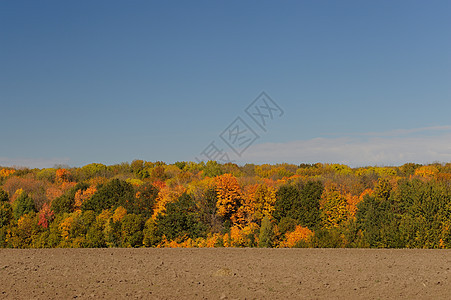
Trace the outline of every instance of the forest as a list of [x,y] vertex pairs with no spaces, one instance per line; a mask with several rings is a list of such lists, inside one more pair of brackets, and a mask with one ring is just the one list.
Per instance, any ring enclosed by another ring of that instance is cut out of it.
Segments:
[[134,160],[133,162],[110,165],[94,163],[79,167],[58,166],[54,168],[36,169],[0,167],[0,248],[92,248],[115,247],[265,247],[284,248],[303,247],[328,248],[451,248],[451,163],[435,163],[425,165],[410,163],[394,167],[365,167],[353,168],[340,164],[246,164],[241,166],[233,163],[221,164],[215,161],[201,162],[178,162],[171,164]]

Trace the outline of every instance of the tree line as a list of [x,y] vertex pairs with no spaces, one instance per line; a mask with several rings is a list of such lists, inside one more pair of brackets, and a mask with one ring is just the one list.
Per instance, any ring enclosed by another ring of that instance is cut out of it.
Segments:
[[96,163],[77,168],[58,166],[54,168],[36,169],[0,167],[0,248],[106,247],[354,247],[403,248],[451,248],[451,164],[436,164],[423,165],[410,163],[395,167],[368,167],[354,168],[339,164],[292,164],[260,165],[248,164],[241,166],[232,163],[222,164],[212,161],[206,163],[178,162],[173,164],[136,160],[131,162],[108,166]]

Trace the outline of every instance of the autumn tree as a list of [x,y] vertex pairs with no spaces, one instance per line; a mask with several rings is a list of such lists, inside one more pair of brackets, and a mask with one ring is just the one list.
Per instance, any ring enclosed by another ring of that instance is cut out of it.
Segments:
[[252,186],[251,186],[245,198],[244,204],[244,208],[247,214],[251,218],[250,222],[255,220],[259,225],[261,221],[265,216],[271,218],[274,210],[274,206],[276,201],[276,191],[272,187],[262,184],[257,184]]
[[36,215],[34,212],[30,212],[30,213],[20,216],[17,222],[17,227],[12,228],[11,233],[10,239],[11,241],[11,245],[15,248],[31,248],[33,245],[33,238],[38,234],[39,230],[36,219]]
[[42,226],[44,228],[48,228],[50,222],[53,221],[54,217],[54,212],[53,212],[48,204],[44,204],[42,208],[39,213],[38,222],[38,224]]
[[430,165],[426,166],[422,166],[416,169],[415,171],[415,175],[423,177],[428,178],[432,177],[439,173],[439,169],[436,166]]
[[295,230],[291,232],[287,232],[285,235],[285,240],[280,243],[280,247],[296,248],[307,247],[309,242],[313,235],[313,232],[309,229],[305,227],[299,225],[297,226],[296,226]]
[[382,200],[388,200],[390,196],[391,190],[392,192],[392,187],[389,180],[386,178],[379,178],[379,179],[374,189],[375,197],[376,197]]
[[9,194],[11,198],[10,200],[14,202],[19,195],[17,192],[19,190],[23,191],[33,198],[36,208],[39,209],[41,208],[43,204],[47,202],[46,191],[48,184],[48,182],[39,181],[34,178],[33,174],[26,173],[25,177],[12,176],[8,178],[3,185],[3,189]]
[[81,210],[81,208],[84,202],[89,199],[97,192],[97,188],[95,186],[91,186],[85,189],[80,189],[75,193],[74,200],[74,209],[77,210]]
[[150,177],[154,180],[160,180],[165,181],[163,180],[167,179],[165,173],[165,169],[163,165],[158,165],[151,169],[150,173]]
[[16,173],[16,170],[12,169],[8,169],[4,168],[2,169],[0,169],[0,179],[6,178],[15,173]]
[[58,169],[56,170],[56,174],[55,179],[57,183],[61,183],[70,182],[72,179],[72,175],[69,170],[62,168],[64,169]]
[[142,160],[133,160],[131,164],[130,163],[130,167],[132,171],[135,175],[138,175],[145,167],[145,162]]
[[217,213],[222,216],[227,220],[231,220],[233,223],[237,223],[241,219],[237,215],[238,210],[242,205],[243,201],[242,196],[242,192],[236,177],[230,174],[225,174],[215,178],[216,189],[217,197]]
[[161,236],[159,236],[159,234],[157,226],[154,219],[150,218],[149,218],[145,223],[143,231],[143,243],[145,247],[153,247],[159,245],[157,244],[161,242]]
[[96,219],[91,225],[88,229],[86,235],[86,247],[91,248],[101,248],[106,247],[106,244],[104,232],[104,227],[101,221],[100,221]]
[[[166,209],[166,205],[169,203],[176,202],[182,194],[186,193],[186,187],[177,184],[172,187],[164,183],[160,185],[157,197],[156,197],[153,211],[152,218],[156,218],[156,216],[160,214],[164,214]],[[153,185],[158,185],[158,182],[154,182]]]
[[205,224],[210,227],[211,232],[216,232],[214,233],[220,232],[222,227],[221,218],[217,213],[217,194],[215,188],[208,188],[196,201],[199,207],[199,214],[201,222]]
[[125,207],[128,213],[133,213],[138,215],[142,215],[146,219],[152,216],[154,207],[159,190],[156,187],[149,183],[145,183],[135,188],[135,196],[133,201],[126,202]]
[[348,216],[347,203],[346,199],[340,192],[335,184],[330,184],[326,186],[326,187],[321,199],[321,214],[323,226],[327,229],[336,228],[346,221]]
[[77,185],[71,188],[65,192],[62,196],[58,197],[51,202],[51,208],[56,214],[67,213],[71,213],[74,211],[75,205],[75,197],[78,191],[82,191],[86,190],[89,186],[88,184],[82,183],[78,183]]

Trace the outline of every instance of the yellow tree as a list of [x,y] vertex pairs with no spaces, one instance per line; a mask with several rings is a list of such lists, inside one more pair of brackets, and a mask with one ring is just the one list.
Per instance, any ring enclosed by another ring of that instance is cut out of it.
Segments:
[[328,229],[333,228],[339,227],[344,221],[346,221],[349,214],[348,207],[348,202],[346,198],[340,193],[336,184],[332,183],[326,183],[324,192],[321,197],[320,206],[322,219],[324,227]]
[[351,193],[347,193],[344,195],[347,203],[347,209],[350,217],[355,217],[357,210],[357,206],[363,198],[359,196],[355,195],[352,195]]
[[242,221],[243,216],[238,215],[238,211],[242,204],[242,192],[236,177],[230,174],[224,174],[215,178],[217,198],[217,214],[231,220],[232,222],[237,223]]
[[84,201],[88,200],[93,195],[94,195],[97,190],[95,186],[90,186],[90,187],[83,191],[81,189],[76,192],[75,197],[75,202],[74,204],[75,210],[81,210],[81,207]]
[[431,165],[427,166],[422,166],[415,170],[415,175],[427,178],[432,177],[439,173],[439,169],[435,166]]
[[69,241],[71,233],[71,231],[75,223],[77,218],[80,216],[81,212],[74,212],[61,221],[61,223],[59,225],[59,229],[61,232],[61,236],[63,239],[63,241]]
[[16,171],[13,169],[1,169],[0,172],[0,176],[1,178],[5,178],[15,173]]
[[253,220],[260,222],[267,215],[270,219],[274,210],[274,206],[276,201],[276,192],[274,188],[270,186],[263,184],[256,184],[249,186],[246,190],[245,201],[245,205],[244,205],[246,213]]
[[70,172],[66,169],[59,169],[57,170],[56,171],[56,182],[60,183],[69,182],[71,181],[72,176]]
[[172,188],[166,185],[164,185],[159,191],[157,196],[152,218],[155,219],[159,213],[164,214],[166,208],[166,204],[171,202],[175,202],[186,190],[186,188],[185,187],[181,185],[177,185]]
[[112,217],[113,221],[114,222],[118,222],[122,220],[127,214],[127,210],[121,206],[119,206],[114,212]]
[[313,232],[309,229],[305,227],[299,225],[297,226],[296,226],[295,230],[291,232],[287,232],[285,235],[285,240],[280,243],[280,247],[287,247],[292,248],[297,246],[301,246],[301,242],[305,246],[307,245],[310,240],[313,236]]

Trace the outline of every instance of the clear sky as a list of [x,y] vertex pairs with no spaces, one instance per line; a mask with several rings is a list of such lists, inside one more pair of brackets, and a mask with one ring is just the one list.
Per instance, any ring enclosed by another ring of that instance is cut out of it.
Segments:
[[[321,162],[347,163],[353,166],[402,164],[409,161],[421,163],[451,161],[451,1],[177,1],[0,1],[0,166],[23,165],[31,167],[49,167],[59,163],[78,166],[94,162],[111,164],[138,159],[172,162],[186,160],[204,159],[201,154],[212,141],[238,163]],[[221,134],[239,116],[259,137],[238,157],[221,138]],[[263,91],[284,111],[268,122],[264,132],[245,112],[245,108]]]

